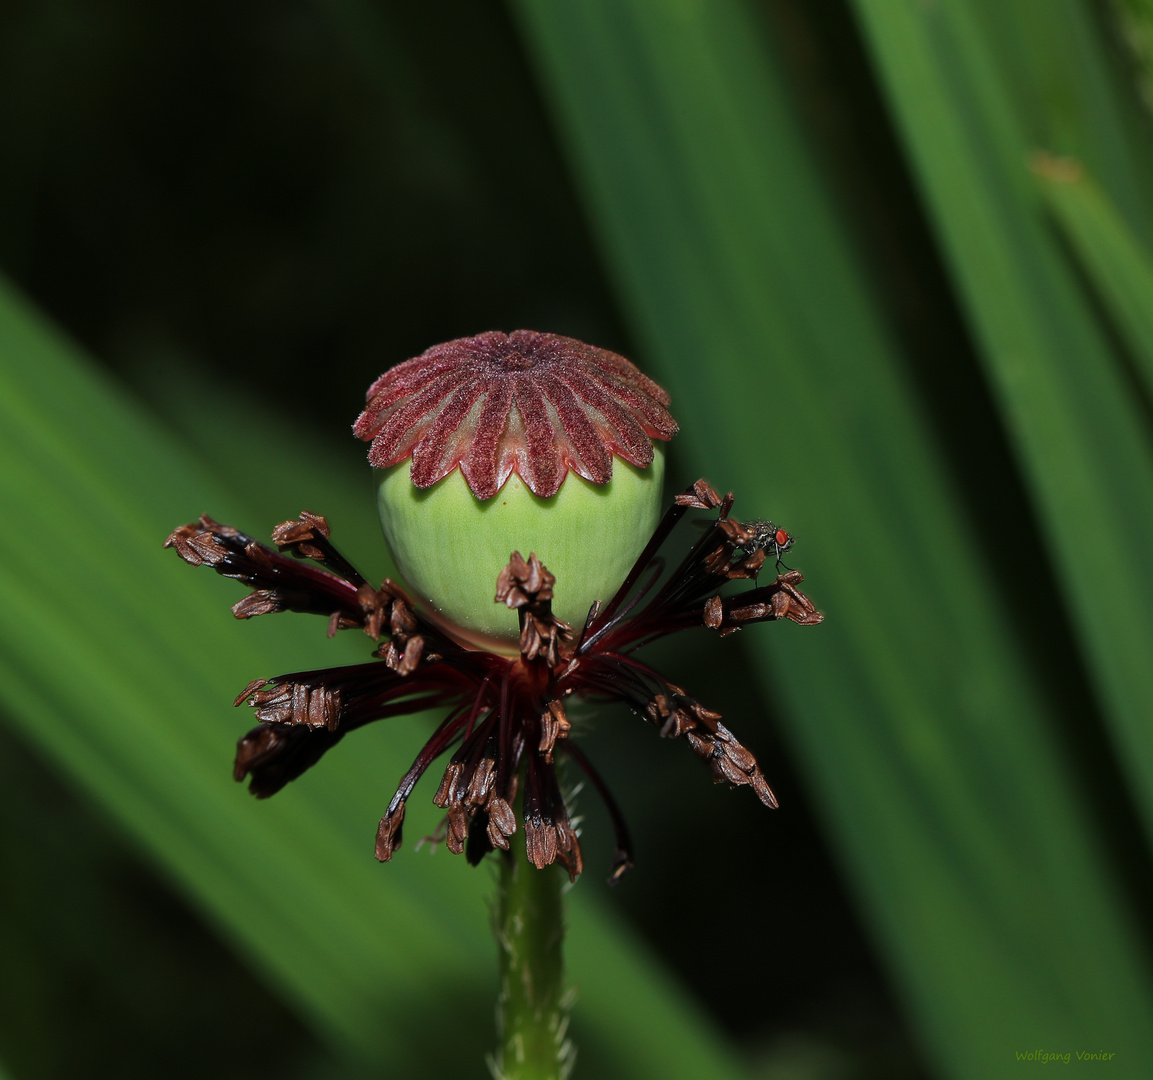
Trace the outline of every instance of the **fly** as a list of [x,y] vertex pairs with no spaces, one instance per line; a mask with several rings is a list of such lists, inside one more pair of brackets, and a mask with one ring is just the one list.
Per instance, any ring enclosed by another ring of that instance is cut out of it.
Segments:
[[791,548],[795,541],[794,537],[784,529],[777,527],[772,521],[763,520],[759,521],[742,522],[743,527],[753,534],[751,538],[739,546],[750,556],[761,550],[775,558],[777,569],[781,570],[783,555]]

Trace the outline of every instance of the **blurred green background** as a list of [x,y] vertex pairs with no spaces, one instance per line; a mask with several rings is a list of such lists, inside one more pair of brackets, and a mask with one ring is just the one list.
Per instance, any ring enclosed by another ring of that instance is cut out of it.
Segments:
[[322,622],[295,616],[237,625],[226,611],[240,590],[159,549],[169,530],[204,511],[260,536],[304,507],[328,515],[338,545],[373,578],[387,574],[361,446],[348,433],[371,379],[435,342],[492,328],[553,330],[624,352],[668,387],[682,428],[668,465],[677,488],[702,475],[737,494],[736,514],[778,520],[800,537],[794,559],[827,623],[671,641],[652,660],[727,718],[782,798],[779,812],[712,785],[694,757],[622,711],[587,714],[584,744],[620,800],[636,836],[637,869],[608,891],[611,831],[597,800],[583,796],[587,872],[573,892],[568,945],[579,1075],[845,1080],[1019,1076],[1041,1054],[1069,1054],[1068,1069],[1126,1078],[1152,1074],[1153,769],[1153,9],[1141,0],[597,0],[423,5],[347,0],[181,5],[128,0],[10,0],[0,14],[0,663],[0,1070],[14,1078],[483,1076],[497,975],[487,907],[492,874],[410,843],[437,823],[428,779],[410,802],[409,844],[388,867],[371,859],[376,822],[429,727],[419,716],[369,728],[276,798],[259,805],[229,779],[233,743],[246,723],[227,703],[253,677],[368,658],[364,639],[325,640]]

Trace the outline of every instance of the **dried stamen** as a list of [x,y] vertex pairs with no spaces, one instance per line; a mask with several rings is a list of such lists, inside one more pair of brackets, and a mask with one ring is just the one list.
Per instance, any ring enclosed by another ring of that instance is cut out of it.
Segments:
[[[289,609],[325,615],[331,631],[358,626],[378,641],[377,662],[284,675],[248,684],[235,703],[251,706],[260,724],[239,741],[234,774],[264,798],[302,774],[351,730],[379,719],[439,706],[449,710],[399,785],[379,825],[375,854],[386,862],[400,845],[406,800],[430,763],[456,745],[433,801],[445,810],[444,844],[475,863],[493,849],[507,850],[517,830],[518,795],[527,857],[538,868],[559,861],[574,879],[582,870],[581,848],[557,778],[557,749],[570,755],[605,799],[618,839],[611,881],[632,865],[631,845],[621,813],[597,774],[573,743],[564,700],[571,695],[623,702],[668,738],[684,738],[719,782],[750,787],[769,808],[778,804],[753,755],[708,708],[632,655],[647,642],[682,629],[704,626],[724,636],[758,621],[784,620],[813,626],[823,619],[799,588],[803,575],[790,570],[768,583],[726,597],[721,590],[728,582],[755,581],[766,559],[768,522],[745,524],[729,516],[733,501],[700,480],[671,506],[621,588],[605,605],[594,604],[580,637],[552,614],[553,576],[534,553],[527,560],[515,551],[496,582],[496,600],[519,613],[520,653],[516,658],[465,648],[444,636],[396,585],[387,580],[376,590],[333,547],[325,519],[307,512],[274,532],[278,552],[206,517],[175,531],[166,543],[192,565],[208,565],[254,590],[233,609],[239,618]],[[663,563],[659,549],[688,508],[715,509],[719,516],[658,588]],[[779,532],[773,525],[772,541],[783,546]]]

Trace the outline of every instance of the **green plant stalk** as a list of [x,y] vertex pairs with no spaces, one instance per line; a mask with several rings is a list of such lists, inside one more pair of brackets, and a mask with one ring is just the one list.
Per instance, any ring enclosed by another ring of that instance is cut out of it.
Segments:
[[569,1074],[575,1051],[567,1036],[568,1009],[563,990],[563,871],[554,864],[539,870],[513,853],[501,853],[495,930],[500,957],[500,991],[498,1001],[498,1057],[491,1065],[496,1080],[561,1080]]

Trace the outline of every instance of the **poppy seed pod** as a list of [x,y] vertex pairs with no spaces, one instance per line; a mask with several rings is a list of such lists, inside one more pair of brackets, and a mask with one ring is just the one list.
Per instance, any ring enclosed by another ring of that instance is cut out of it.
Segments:
[[384,373],[369,389],[367,406],[354,426],[355,435],[371,443],[369,462],[379,470],[378,505],[385,538],[406,584],[445,628],[466,643],[515,650],[520,631],[516,612],[493,602],[493,584],[513,551],[539,554],[558,579],[552,608],[561,621],[581,626],[593,602],[611,597],[644,547],[660,516],[664,461],[663,444],[677,432],[666,393],[622,356],[558,335],[519,330],[509,334],[491,332],[438,345]]

